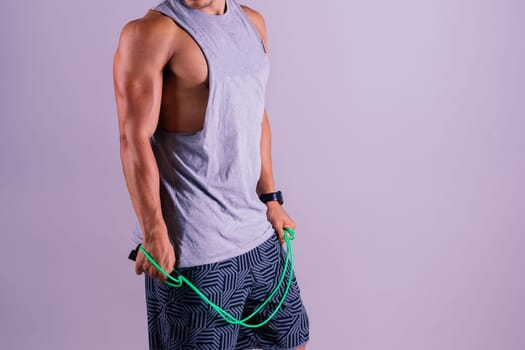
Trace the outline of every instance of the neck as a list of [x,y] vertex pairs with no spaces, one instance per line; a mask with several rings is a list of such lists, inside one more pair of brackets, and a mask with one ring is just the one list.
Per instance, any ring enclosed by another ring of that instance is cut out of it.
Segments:
[[203,12],[216,15],[220,15],[224,14],[225,10],[226,0],[182,0],[190,7],[200,10]]

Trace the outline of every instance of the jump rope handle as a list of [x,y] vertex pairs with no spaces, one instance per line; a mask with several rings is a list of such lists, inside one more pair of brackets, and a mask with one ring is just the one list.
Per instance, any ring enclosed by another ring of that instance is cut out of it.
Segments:
[[[141,244],[138,244],[136,248],[130,251],[129,256],[128,254],[128,259],[133,260],[131,261],[136,261],[137,256],[140,248]],[[178,276],[178,273],[176,269],[174,269],[170,275],[175,278],[179,277]]]
[[136,261],[136,260],[138,253],[140,245],[139,243],[136,248],[130,251],[129,256],[128,254],[128,259],[133,260],[131,261]]

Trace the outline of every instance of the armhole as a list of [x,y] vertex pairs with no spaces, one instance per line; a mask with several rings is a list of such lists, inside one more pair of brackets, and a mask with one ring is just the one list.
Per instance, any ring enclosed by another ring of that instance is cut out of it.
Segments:
[[264,45],[264,42],[262,37],[259,31],[248,15],[240,5],[239,6],[239,10],[242,12],[243,16],[245,19],[249,24],[255,33],[255,34],[259,40],[261,46],[264,54],[267,55],[268,55],[268,53]]

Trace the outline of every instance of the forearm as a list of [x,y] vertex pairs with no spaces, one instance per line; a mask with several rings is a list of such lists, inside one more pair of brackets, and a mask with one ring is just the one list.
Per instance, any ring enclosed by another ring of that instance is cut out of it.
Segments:
[[154,155],[147,136],[122,135],[120,143],[120,153],[123,172],[132,203],[134,209],[141,226],[144,235],[144,239],[147,240],[159,235],[167,235],[167,229],[162,214],[159,189],[159,176],[158,169]]
[[271,152],[271,131],[268,116],[265,108],[263,116],[261,136],[261,172],[259,180],[257,184],[256,192],[259,195],[264,193],[275,192],[275,185],[273,177],[272,165]]

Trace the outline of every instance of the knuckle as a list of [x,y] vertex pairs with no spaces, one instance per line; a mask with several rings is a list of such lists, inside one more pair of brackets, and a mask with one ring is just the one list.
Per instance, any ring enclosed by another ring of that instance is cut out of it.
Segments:
[[164,282],[164,278],[163,273],[162,275],[159,271],[157,274],[156,272],[156,276],[157,280],[161,281],[159,282]]

